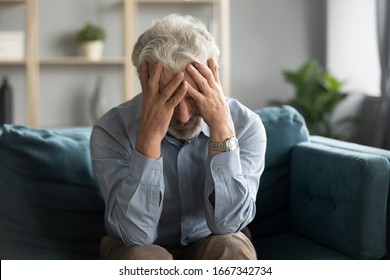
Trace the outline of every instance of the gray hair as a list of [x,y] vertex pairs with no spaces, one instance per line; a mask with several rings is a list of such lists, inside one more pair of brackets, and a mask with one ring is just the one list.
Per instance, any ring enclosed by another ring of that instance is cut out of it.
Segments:
[[171,14],[156,22],[139,37],[133,49],[132,58],[133,65],[137,68],[138,76],[140,73],[140,66],[145,60],[154,63],[161,63],[170,70],[176,72],[184,69],[190,63],[194,61],[202,63],[206,63],[209,58],[214,58],[216,62],[220,52],[213,37],[207,30],[205,26],[197,19],[188,15],[184,16],[176,14]]

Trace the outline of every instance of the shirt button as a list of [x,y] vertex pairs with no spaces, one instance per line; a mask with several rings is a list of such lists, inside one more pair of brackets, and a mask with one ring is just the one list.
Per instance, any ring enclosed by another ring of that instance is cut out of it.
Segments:
[[220,170],[221,166],[219,165],[214,165],[212,169],[215,171],[216,171]]
[[153,172],[155,176],[159,176],[160,175],[160,171],[158,170],[154,170],[154,172]]

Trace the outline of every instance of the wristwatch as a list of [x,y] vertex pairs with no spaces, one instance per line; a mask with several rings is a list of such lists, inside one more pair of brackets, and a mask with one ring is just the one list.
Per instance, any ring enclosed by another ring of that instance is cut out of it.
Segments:
[[208,145],[208,149],[212,151],[214,151],[225,152],[234,150],[239,147],[238,142],[238,141],[236,137],[231,137],[233,138],[229,138],[222,142],[216,142],[210,141]]

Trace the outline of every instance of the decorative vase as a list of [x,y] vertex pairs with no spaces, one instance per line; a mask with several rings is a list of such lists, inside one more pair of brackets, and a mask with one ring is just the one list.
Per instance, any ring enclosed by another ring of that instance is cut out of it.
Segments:
[[12,123],[12,116],[13,112],[12,97],[13,93],[12,92],[12,88],[9,83],[7,77],[4,77],[3,80],[2,85],[0,88],[0,126],[1,126],[6,123]]
[[100,60],[102,57],[102,56],[104,45],[103,41],[90,41],[82,43],[82,47],[83,55],[89,60],[96,61]]

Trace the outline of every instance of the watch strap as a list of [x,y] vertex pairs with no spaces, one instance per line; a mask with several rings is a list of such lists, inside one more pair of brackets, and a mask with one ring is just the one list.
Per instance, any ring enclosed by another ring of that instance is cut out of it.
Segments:
[[[238,147],[238,142],[236,138],[234,137],[230,138],[229,138],[222,142],[220,142],[210,141],[208,145],[208,149],[212,151],[225,152],[230,151]],[[236,144],[232,146],[230,143],[232,142],[232,141]]]
[[218,151],[223,152],[227,151],[226,142],[227,141],[221,142],[216,142],[210,141],[208,145],[208,149],[212,151]]

